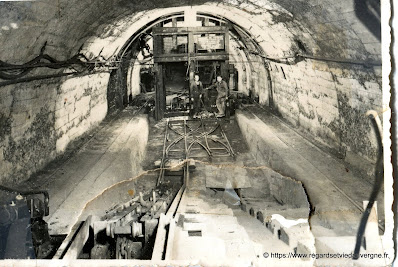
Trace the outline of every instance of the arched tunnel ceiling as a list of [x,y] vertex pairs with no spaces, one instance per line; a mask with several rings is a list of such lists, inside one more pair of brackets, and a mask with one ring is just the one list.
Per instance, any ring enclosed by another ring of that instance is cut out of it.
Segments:
[[[292,33],[284,27],[280,25],[268,23],[271,18],[269,14],[261,17],[257,15],[250,15],[246,12],[230,6],[222,4],[205,4],[193,7],[196,12],[206,13],[227,19],[233,23],[247,30],[256,42],[262,45],[263,49],[270,55],[279,56],[283,56],[285,51],[288,52],[291,47]],[[170,14],[184,12],[190,12],[191,7],[155,9],[147,12],[141,12],[129,16],[125,16],[109,26],[109,25],[97,32],[94,38],[90,38],[84,46],[83,53],[88,54],[88,57],[96,56],[102,49],[102,55],[109,57],[116,51],[120,51],[129,38],[140,29],[145,28],[146,25],[151,25],[158,18]]]
[[[254,70],[245,72],[246,88],[258,98],[260,103],[274,108],[281,117],[326,146],[336,149],[344,158],[346,151],[372,161],[376,158],[377,144],[365,115],[368,109],[382,110],[381,95],[381,42],[375,33],[357,15],[355,0],[301,0],[203,1],[171,0],[146,2],[133,0],[100,1],[96,0],[64,0],[52,1],[0,1],[0,61],[17,64],[25,63],[38,55],[46,42],[44,53],[60,61],[68,59],[82,51],[90,60],[101,52],[105,58],[120,50],[136,32],[160,17],[177,12],[189,11],[192,6],[197,11],[227,19],[247,31],[267,57],[285,57],[298,52],[320,58],[341,59],[346,61],[330,63],[311,59],[291,63],[270,61],[269,69],[255,65],[248,69],[246,65],[241,68]],[[105,117],[113,100],[107,96],[112,86],[112,69],[103,72],[80,74],[73,77],[45,78],[31,82],[21,81],[2,82],[0,104],[2,108],[0,115],[8,125],[0,135],[6,159],[0,169],[10,177],[24,177],[36,170],[63,151],[68,144],[88,129],[81,124],[96,125]],[[42,127],[47,135],[39,134],[49,156],[37,163],[36,147],[26,147],[24,141],[30,144],[37,131],[33,120],[43,121],[40,116],[48,118],[49,122]],[[251,63],[261,62],[260,57],[240,50],[242,59]],[[65,68],[55,69],[39,68],[33,70],[34,74],[52,75],[55,71],[62,72]],[[21,170],[14,168],[16,162],[25,162]],[[363,66],[366,61],[377,62],[376,66]],[[19,144],[20,151],[13,149],[15,144]]]
[[[273,0],[249,1],[163,1],[153,1],[149,2],[120,0],[114,1],[100,1],[96,0],[80,1],[50,1],[20,2],[0,2],[0,44],[3,48],[0,54],[0,60],[12,63],[21,63],[38,54],[43,44],[47,41],[46,53],[60,60],[68,58],[78,52],[79,48],[83,45],[87,48],[87,42],[99,37],[103,42],[95,44],[90,47],[93,53],[100,51],[100,47],[105,39],[109,41],[103,55],[110,54],[133,33],[135,21],[140,18],[141,23],[155,19],[157,14],[168,13],[162,8],[170,8],[171,13],[174,7],[195,6],[206,11],[210,10],[218,15],[224,15],[241,26],[247,28],[270,56],[281,56],[289,54],[292,47],[297,48],[293,40],[298,39],[305,45],[309,53],[319,56],[349,58],[364,60],[380,60],[380,42],[356,17],[354,1],[333,1],[329,0],[295,1],[277,1]],[[264,31],[269,34],[263,36]]]
[[[0,2],[0,63],[24,63],[39,55],[41,49],[46,42],[45,53],[58,60],[66,60],[80,52],[92,60],[101,52],[104,58],[121,52],[132,36],[161,17],[178,12],[188,12],[192,8],[199,12],[223,18],[242,28],[241,35],[247,32],[254,42],[244,41],[249,48],[254,44],[260,47],[264,57],[283,58],[298,52],[319,58],[340,59],[347,62],[327,63],[309,58],[294,64],[272,61],[260,65],[259,57],[244,50],[236,49],[234,57],[246,63],[238,72],[244,75],[247,94],[258,98],[259,103],[271,109],[283,121],[291,124],[313,144],[328,148],[327,152],[356,167],[349,170],[359,170],[362,177],[373,174],[373,167],[378,155],[378,144],[369,122],[365,115],[368,110],[382,111],[381,67],[357,62],[381,62],[381,45],[377,30],[369,28],[358,15],[356,0],[227,0],[220,1],[204,0],[38,0]],[[9,183],[23,181],[65,152],[71,142],[87,134],[96,127],[112,112],[110,102],[118,100],[117,92],[126,97],[126,91],[119,92],[115,80],[127,79],[118,75],[121,69],[104,71],[24,82],[12,83],[0,88],[0,122],[7,126],[0,133],[0,181]],[[324,174],[318,169],[307,169],[297,163],[286,164],[284,158],[276,158],[276,162],[289,171],[289,176],[295,178],[297,169],[304,175],[311,174],[312,184],[321,183],[317,178]],[[259,157],[266,159],[269,154],[261,140],[275,141],[254,127],[258,124],[252,123],[250,137]],[[334,175],[349,172],[348,168],[336,170],[328,167]],[[287,144],[276,141],[274,152]],[[55,72],[46,68],[35,70],[44,74]],[[129,58],[127,63],[133,65],[134,61]],[[144,135],[139,126],[133,125]],[[297,164],[297,168],[290,168],[293,164]]]

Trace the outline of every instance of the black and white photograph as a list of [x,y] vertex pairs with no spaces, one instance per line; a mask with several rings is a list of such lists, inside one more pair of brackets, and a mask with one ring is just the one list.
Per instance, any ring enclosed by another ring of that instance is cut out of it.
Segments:
[[398,82],[394,57],[398,52],[394,35],[398,22],[394,15],[397,4],[389,0],[13,0],[0,0],[0,267],[18,266],[94,266],[191,267],[214,266],[255,267],[276,266],[394,266],[396,250],[397,204],[394,200],[394,175],[396,171],[395,86]]

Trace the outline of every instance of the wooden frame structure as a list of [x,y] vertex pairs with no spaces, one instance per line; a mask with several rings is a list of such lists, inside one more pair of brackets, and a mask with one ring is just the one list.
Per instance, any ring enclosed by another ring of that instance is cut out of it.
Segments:
[[[166,109],[166,94],[164,86],[165,68],[163,64],[175,62],[187,62],[189,69],[189,76],[192,81],[194,74],[196,65],[198,61],[219,61],[221,66],[221,74],[224,78],[228,76],[229,53],[229,27],[225,26],[213,26],[191,27],[176,27],[176,23],[173,21],[173,27],[153,27],[152,32],[154,39],[154,47],[153,51],[154,55],[154,70],[156,74],[155,114],[155,119],[159,120],[164,117]],[[208,35],[213,34],[222,35],[223,47],[222,51],[207,51],[198,53],[195,49],[195,35]],[[186,36],[187,40],[186,46],[182,52],[178,51],[173,53],[164,53],[163,49],[162,38],[166,36],[171,36],[175,45],[177,45],[177,38],[180,36]]]

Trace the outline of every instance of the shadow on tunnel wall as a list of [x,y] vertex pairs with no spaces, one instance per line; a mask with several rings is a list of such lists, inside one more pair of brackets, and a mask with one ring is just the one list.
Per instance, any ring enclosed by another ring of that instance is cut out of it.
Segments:
[[124,107],[128,105],[128,101],[129,101],[127,93],[127,75],[130,57],[132,56],[128,56],[128,59],[123,58],[121,63],[119,67],[111,72],[110,75],[107,91],[108,109],[108,114],[112,114],[118,111],[123,109]]
[[380,0],[354,0],[355,12],[355,13],[357,17],[369,30],[372,34],[380,40],[381,40],[381,23],[380,19],[381,15]]

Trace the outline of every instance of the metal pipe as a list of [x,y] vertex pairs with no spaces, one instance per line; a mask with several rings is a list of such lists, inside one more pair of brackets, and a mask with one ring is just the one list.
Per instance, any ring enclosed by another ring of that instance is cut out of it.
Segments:
[[[49,75],[42,75],[24,78],[23,78],[16,80],[12,80],[1,82],[0,83],[0,87],[21,83],[29,82],[39,80],[49,79],[62,77],[83,74],[83,72],[74,72],[70,73],[61,73]],[[94,72],[90,72],[86,74],[89,75],[100,73],[108,73],[108,71],[96,71]]]
[[47,79],[56,78],[73,75],[79,74],[81,73],[75,72],[71,73],[62,73],[50,75],[43,75],[30,77],[18,79],[16,80],[5,81],[0,83],[0,87],[15,84],[29,82],[39,80]]
[[297,56],[320,61],[326,61],[339,63],[350,64],[360,65],[371,66],[381,66],[382,64],[382,62],[378,61],[367,61],[355,60],[351,60],[335,58],[318,57],[310,55],[302,54],[297,54]]

